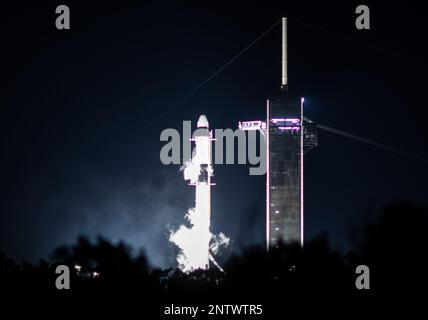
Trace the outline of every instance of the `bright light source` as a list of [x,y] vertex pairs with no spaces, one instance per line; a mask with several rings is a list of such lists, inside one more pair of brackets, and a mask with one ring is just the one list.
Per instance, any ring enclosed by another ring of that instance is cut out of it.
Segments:
[[81,266],[79,265],[75,265],[74,267],[77,272],[80,272],[81,270]]
[[305,99],[304,97],[301,97],[301,103],[304,103]]
[[[221,270],[221,268],[215,261],[213,256],[218,252],[219,248],[227,246],[230,240],[222,232],[218,235],[212,234],[210,230],[211,216],[211,178],[213,175],[213,170],[211,160],[211,152],[212,134],[209,130],[208,119],[204,116],[200,116],[198,123],[198,128],[203,128],[207,131],[194,136],[195,145],[191,159],[185,162],[182,168],[185,180],[191,181],[190,184],[195,185],[195,207],[188,210],[185,219],[189,222],[190,226],[182,225],[176,230],[171,232],[169,236],[169,240],[180,248],[177,258],[178,265],[181,270],[186,273],[199,269],[205,270],[209,268],[210,261]],[[246,122],[238,124],[244,127]]]

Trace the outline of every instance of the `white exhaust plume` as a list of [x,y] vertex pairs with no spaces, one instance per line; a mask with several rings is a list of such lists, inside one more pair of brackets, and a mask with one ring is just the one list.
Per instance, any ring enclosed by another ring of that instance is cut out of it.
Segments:
[[227,246],[230,240],[222,232],[218,235],[213,235],[210,230],[211,208],[211,178],[213,174],[211,159],[211,155],[212,133],[209,129],[209,124],[207,119],[204,115],[200,115],[197,125],[198,129],[194,135],[195,147],[194,147],[191,160],[185,162],[182,168],[183,172],[184,178],[191,185],[195,185],[195,207],[188,210],[185,219],[190,223],[190,227],[182,225],[174,232],[170,233],[169,240],[181,248],[177,258],[178,265],[181,270],[186,273],[199,269],[205,270],[209,268],[210,261],[223,272],[223,270],[214,259],[213,255],[217,254],[220,248]]

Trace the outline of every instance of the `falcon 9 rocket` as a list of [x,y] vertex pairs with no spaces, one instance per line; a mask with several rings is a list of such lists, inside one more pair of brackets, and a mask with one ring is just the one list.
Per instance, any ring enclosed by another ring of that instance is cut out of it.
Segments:
[[[197,223],[194,223],[194,231],[199,235],[194,244],[201,247],[196,251],[200,253],[195,256],[197,260],[194,265],[202,269],[208,268],[209,264],[209,245],[211,238],[210,228],[211,210],[211,178],[213,171],[211,161],[211,150],[212,132],[209,131],[209,124],[205,115],[201,115],[197,123],[197,129],[192,140],[195,141],[195,146],[191,161],[193,166],[187,166],[184,171],[184,179],[195,185],[195,211]],[[194,170],[197,172],[192,172]]]
[[221,270],[223,269],[218,265],[213,256],[218,251],[219,247],[228,245],[229,240],[222,232],[218,235],[213,235],[210,230],[211,210],[211,179],[213,175],[212,160],[212,133],[209,129],[209,124],[205,115],[201,115],[198,120],[196,129],[191,140],[195,143],[191,159],[183,164],[184,172],[184,178],[191,185],[195,185],[195,207],[188,210],[186,218],[191,224],[190,228],[183,225],[175,232],[170,235],[170,240],[178,246],[181,250],[177,257],[177,261],[181,270],[185,272],[190,272],[197,269],[208,269],[210,261]]

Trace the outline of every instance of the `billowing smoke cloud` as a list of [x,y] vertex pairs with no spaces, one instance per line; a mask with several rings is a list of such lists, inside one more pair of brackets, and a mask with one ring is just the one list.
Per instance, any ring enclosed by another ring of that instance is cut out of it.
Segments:
[[[177,177],[177,166],[162,166],[156,170],[133,175],[123,172],[101,175],[95,171],[91,173],[84,172],[69,178],[59,177],[60,184],[52,180],[52,187],[40,184],[40,193],[38,197],[33,196],[26,206],[22,206],[22,215],[26,215],[27,219],[18,221],[10,219],[8,223],[15,232],[15,239],[20,239],[22,234],[22,241],[13,240],[14,249],[0,248],[19,261],[24,259],[35,263],[40,257],[49,258],[56,247],[74,243],[80,235],[95,239],[98,235],[114,242],[123,240],[136,250],[144,249],[152,265],[166,268],[175,265],[175,251],[167,239],[169,225],[178,225],[182,216],[181,214],[192,200],[192,192],[183,187],[183,181]],[[20,245],[20,252],[15,248]]]
[[[185,217],[190,226],[181,225],[176,231],[172,231],[168,239],[180,248],[177,258],[177,262],[180,269],[184,272],[188,273],[195,270],[200,269],[204,270],[209,268],[209,260],[222,271],[222,269],[214,259],[213,254],[217,254],[221,247],[226,247],[229,243],[229,239],[222,233],[214,236],[211,232],[211,191],[210,178],[213,174],[213,170],[209,160],[202,160],[201,156],[210,154],[209,144],[211,143],[209,135],[197,138],[203,141],[194,148],[191,160],[185,162],[182,168],[184,179],[195,185],[195,207],[189,209]],[[201,184],[198,179],[206,174],[206,180]],[[202,149],[207,147],[207,151]]]

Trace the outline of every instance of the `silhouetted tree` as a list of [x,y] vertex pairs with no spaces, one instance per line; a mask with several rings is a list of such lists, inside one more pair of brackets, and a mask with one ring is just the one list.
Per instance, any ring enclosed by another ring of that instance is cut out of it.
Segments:
[[40,291],[48,291],[59,294],[55,287],[55,267],[59,264],[67,264],[71,269],[73,292],[93,294],[102,296],[113,292],[128,293],[138,296],[148,295],[159,304],[165,304],[167,300],[177,303],[185,300],[214,303],[226,300],[247,303],[254,301],[281,304],[285,299],[291,303],[292,299],[325,298],[332,294],[355,298],[364,298],[368,296],[355,288],[355,268],[360,264],[366,264],[370,269],[372,291],[391,294],[403,289],[422,287],[427,284],[427,240],[428,216],[425,208],[404,204],[386,206],[379,221],[371,224],[365,229],[362,245],[344,256],[331,249],[326,233],[306,243],[303,248],[298,244],[279,244],[267,253],[265,248],[255,247],[245,249],[241,254],[232,256],[224,266],[225,274],[214,268],[207,271],[197,270],[187,275],[176,268],[163,270],[151,267],[143,250],[134,255],[129,246],[122,242],[114,244],[100,237],[94,243],[81,236],[75,245],[59,247],[52,256],[52,263],[42,259],[36,266],[25,263],[19,265],[0,251],[0,291],[12,288],[18,291],[30,288]]

